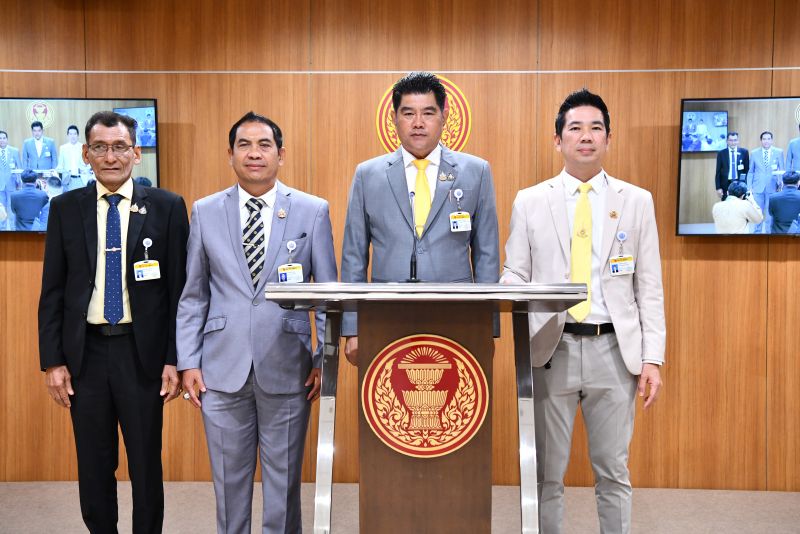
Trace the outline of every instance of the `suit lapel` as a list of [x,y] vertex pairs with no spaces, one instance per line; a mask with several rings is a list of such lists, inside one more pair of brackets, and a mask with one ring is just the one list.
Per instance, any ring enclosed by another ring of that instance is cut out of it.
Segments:
[[449,150],[443,147],[441,152],[440,165],[440,173],[447,175],[452,175],[456,178],[452,181],[446,181],[436,180],[436,187],[432,202],[431,209],[423,231],[423,236],[437,216],[449,194],[449,192],[457,179],[457,174],[456,169],[457,165],[453,159]]
[[616,212],[617,216],[613,218],[610,216],[603,221],[603,236],[601,254],[601,259],[607,260],[610,256],[612,247],[622,215],[622,211],[624,202],[624,197],[621,193],[621,187],[612,178],[608,177],[608,186],[606,192],[606,213]]
[[84,195],[79,200],[84,229],[88,257],[90,269],[93,277],[96,274],[98,237],[97,232],[97,190],[95,184],[90,187],[86,187]]
[[[291,198],[290,197],[290,190],[278,181],[275,203],[273,207],[273,213],[269,239],[265,254],[264,265],[257,289],[260,292],[271,274],[276,268],[274,264],[278,255],[284,235],[287,221],[290,215]],[[277,216],[283,210],[284,217]]]
[[134,184],[131,202],[131,207],[138,206],[138,212],[130,212],[128,225],[126,249],[126,257],[128,262],[132,261],[134,251],[137,243],[146,217],[148,217],[151,211],[150,203],[147,198],[147,188]]
[[566,209],[565,194],[561,178],[557,177],[551,181],[551,188],[548,194],[548,202],[556,231],[567,265],[569,265],[570,259],[570,245],[571,239],[569,233],[569,223]]
[[386,172],[389,186],[402,213],[412,232],[414,228],[414,223],[412,219],[411,203],[408,188],[401,150],[399,148],[389,160]]
[[253,290],[252,278],[245,258],[242,240],[242,235],[239,204],[238,186],[235,185],[227,191],[224,201],[224,207],[233,255],[236,259],[247,287]]

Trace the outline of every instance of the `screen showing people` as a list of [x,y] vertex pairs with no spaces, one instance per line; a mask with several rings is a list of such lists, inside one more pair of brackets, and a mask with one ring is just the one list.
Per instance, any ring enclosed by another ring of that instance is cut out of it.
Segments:
[[[800,192],[798,186],[800,167],[800,97],[775,98],[698,99],[682,101],[679,171],[679,187],[677,235],[800,234]],[[704,142],[697,144],[698,128],[707,139],[714,139],[713,150],[703,148]],[[715,120],[724,126],[712,128]],[[701,149],[687,148],[687,143]]]
[[138,183],[158,187],[158,168],[156,144],[156,100],[149,99],[46,99],[0,98],[0,231],[25,231],[44,232],[47,228],[50,199],[72,190],[84,187],[95,180],[92,169],[82,157],[86,134],[82,130],[89,117],[99,110],[118,109],[137,120],[137,145],[142,147],[142,160],[133,172]]

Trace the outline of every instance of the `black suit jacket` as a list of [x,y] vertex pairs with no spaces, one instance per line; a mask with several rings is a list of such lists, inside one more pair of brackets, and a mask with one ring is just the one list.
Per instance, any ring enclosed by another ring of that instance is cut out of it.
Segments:
[[16,230],[31,230],[35,219],[39,216],[41,211],[48,202],[48,196],[45,192],[38,189],[32,184],[26,184],[21,190],[14,192],[10,195],[10,207],[13,211],[16,217]]
[[[185,281],[186,247],[189,227],[185,203],[181,197],[165,190],[134,185],[132,203],[145,208],[146,214],[130,212],[126,246],[127,284],[137,353],[147,376],[160,377],[164,364],[177,365],[175,326],[177,306]],[[72,375],[79,376],[84,351],[87,312],[94,285],[97,260],[97,193],[95,184],[59,195],[52,200],[48,223],[39,310],[39,341],[41,369],[67,364]],[[149,260],[159,260],[161,279],[139,282],[134,281],[133,263],[145,259],[142,240],[150,237]]]
[[772,194],[769,198],[769,204],[768,211],[773,218],[770,232],[775,234],[788,232],[792,223],[800,214],[800,192],[796,187],[788,186],[781,192]]
[[[727,195],[727,189],[731,182],[729,179],[730,161],[729,149],[725,148],[717,153],[715,180],[715,190],[723,189],[723,196]],[[739,159],[742,164],[742,170],[737,170],[736,176],[747,173],[749,168],[749,152],[741,148],[737,148]]]

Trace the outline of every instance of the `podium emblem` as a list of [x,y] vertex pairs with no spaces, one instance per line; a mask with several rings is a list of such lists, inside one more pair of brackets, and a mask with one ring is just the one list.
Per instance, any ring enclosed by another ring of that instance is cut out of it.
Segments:
[[366,420],[377,437],[387,446],[401,454],[422,458],[438,457],[454,452],[469,442],[481,427],[488,410],[488,386],[486,378],[478,362],[468,350],[453,340],[432,334],[406,336],[393,342],[380,351],[367,370],[362,385],[362,406]]
[[[448,79],[437,74],[437,76],[445,88],[446,98],[450,110],[441,137],[442,144],[451,150],[458,151],[463,150],[469,138],[471,132],[472,116],[469,104],[461,89]],[[393,86],[390,86],[383,96],[379,104],[376,116],[376,126],[378,137],[386,152],[394,152],[401,144],[391,117],[392,107],[392,94]]]

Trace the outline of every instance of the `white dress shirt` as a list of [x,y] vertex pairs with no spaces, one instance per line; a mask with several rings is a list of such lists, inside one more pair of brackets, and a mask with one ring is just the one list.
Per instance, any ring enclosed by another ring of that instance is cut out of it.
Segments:
[[43,144],[43,138],[38,139],[34,138],[35,145],[37,152],[37,156],[40,157],[42,156]]
[[253,197],[238,184],[240,219],[240,236],[250,216],[250,211],[246,205],[247,201],[251,198],[259,198],[265,201],[265,205],[261,210],[261,215],[264,227],[264,238],[265,250],[269,241],[274,208],[277,192],[277,181],[270,190],[258,197]]

